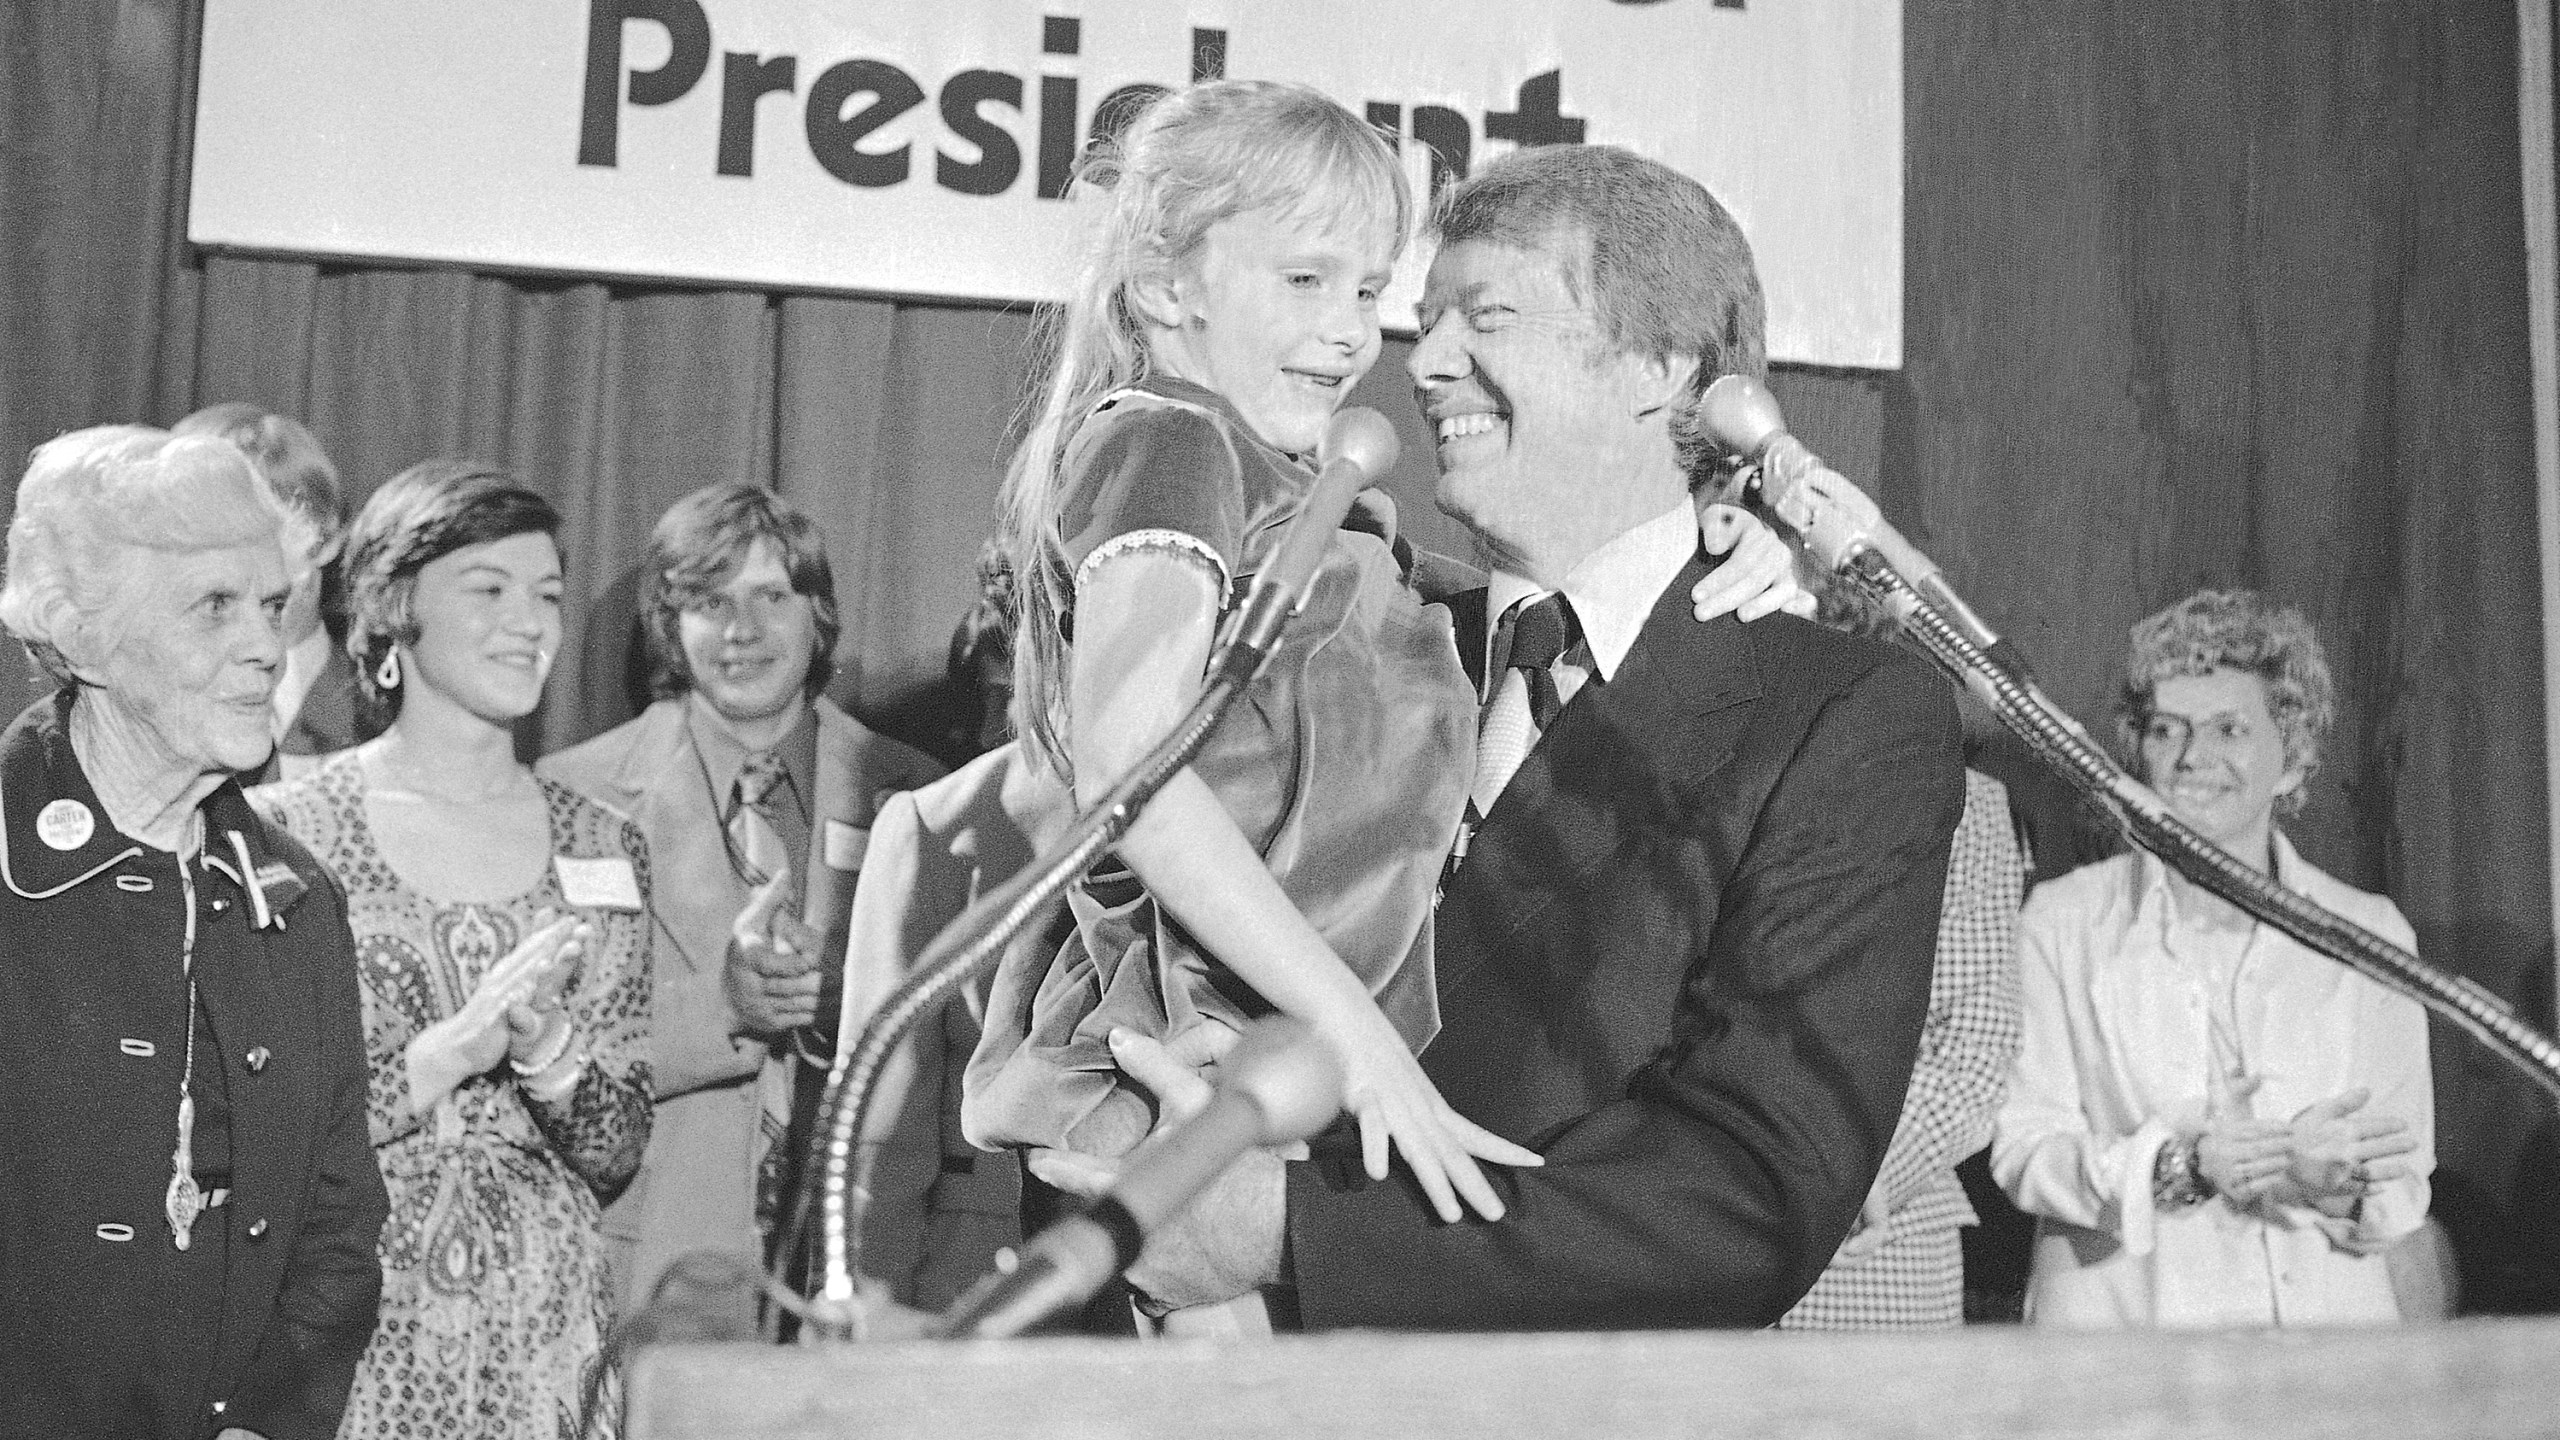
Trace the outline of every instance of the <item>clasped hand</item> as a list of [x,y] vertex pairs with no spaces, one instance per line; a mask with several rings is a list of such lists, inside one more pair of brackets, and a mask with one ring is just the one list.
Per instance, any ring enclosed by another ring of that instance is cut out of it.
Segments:
[[2362,1113],[2371,1091],[2360,1087],[2302,1110],[2290,1124],[2287,1167],[2275,1195],[2281,1201],[2311,1205],[2333,1215],[2349,1214],[2365,1195],[2410,1173],[2406,1157],[2418,1147],[2409,1122],[2399,1117]]
[[1765,524],[1737,505],[1701,499],[1697,509],[1702,542],[1709,555],[1732,555],[1693,586],[1691,594],[1694,618],[1702,622],[1731,611],[1746,623],[1780,611],[1809,618],[1815,613],[1818,597],[1799,582],[1793,549]]
[[[1257,1147],[1238,1159],[1180,1213],[1150,1234],[1139,1260],[1125,1272],[1130,1284],[1165,1310],[1218,1303],[1278,1280],[1285,1215],[1285,1173],[1280,1156]],[[1233,1045],[1236,1035],[1220,1024],[1196,1025],[1168,1045],[1116,1028],[1109,1037],[1114,1060],[1130,1080],[1154,1094],[1160,1108],[1155,1135],[1177,1127],[1206,1106],[1213,1092],[1200,1073]],[[1120,1162],[1063,1150],[1033,1149],[1025,1160],[1032,1174],[1057,1189],[1087,1198],[1099,1197],[1117,1181]]]
[[815,1022],[823,980],[821,965],[822,936],[784,908],[791,889],[788,871],[779,873],[757,890],[733,922],[723,976],[724,988],[740,1032],[767,1040]]
[[553,1042],[558,1027],[570,1023],[560,1001],[581,952],[595,940],[592,927],[575,915],[557,916],[547,909],[536,916],[537,928],[486,972],[456,1013],[423,1029],[407,1049],[413,1106],[420,1113],[468,1078],[493,1068],[504,1058],[527,1063]]
[[2416,1149],[2417,1141],[2406,1119],[2361,1113],[2371,1097],[2368,1089],[2359,1087],[2302,1109],[2290,1122],[2224,1118],[2210,1121],[2198,1137],[2198,1168],[2215,1190],[2244,1206],[2262,1201],[2312,1207],[2333,1215],[2348,1215],[2367,1193],[2410,1173],[2404,1157]]

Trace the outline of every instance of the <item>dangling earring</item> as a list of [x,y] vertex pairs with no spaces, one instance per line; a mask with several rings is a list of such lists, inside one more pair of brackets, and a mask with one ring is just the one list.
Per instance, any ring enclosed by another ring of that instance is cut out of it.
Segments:
[[397,689],[401,685],[402,676],[397,648],[388,650],[374,673],[378,688],[386,692]]

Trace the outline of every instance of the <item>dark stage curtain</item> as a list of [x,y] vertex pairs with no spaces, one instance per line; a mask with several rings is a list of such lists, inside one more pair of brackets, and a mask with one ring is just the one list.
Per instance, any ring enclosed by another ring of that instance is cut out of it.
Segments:
[[[1785,370],[1776,383],[1797,432],[1866,484],[1993,622],[2019,638],[2060,700],[2101,727],[2126,624],[2200,584],[2254,584],[2305,607],[2329,641],[2342,690],[2341,720],[2297,838],[2318,864],[2400,900],[2430,953],[2550,1021],[2552,968],[2534,501],[2517,149],[2514,8],[2500,0],[2275,0],[2242,8],[2185,1],[2079,12],[2024,0],[1953,0],[1906,10],[1906,369],[1894,377]],[[190,0],[0,5],[0,453],[18,456],[60,430],[115,419],[166,423],[204,402],[246,398],[308,419],[361,495],[415,459],[459,452],[499,461],[555,491],[567,514],[571,655],[527,744],[547,749],[600,731],[631,713],[633,563],[665,503],[712,479],[771,484],[820,518],[835,556],[846,626],[840,701],[916,733],[954,621],[966,606],[1025,366],[1029,316],[1015,311],[217,257],[189,253],[182,220],[197,15]],[[2452,1036],[2436,1057],[2448,1193],[2519,1234],[2509,1211],[2552,1147],[2526,1138],[2546,1109]],[[1363,397],[1397,420],[1408,446],[1395,483],[1409,530],[1444,549],[1463,545],[1429,505],[1428,456],[1392,343]],[[0,704],[30,694],[15,664],[0,668]]]
[[[2480,980],[2549,1025],[2553,968],[2535,485],[2518,142],[2515,7],[2495,0],[2278,0],[2238,7],[2185,0],[2066,13],[2025,0],[1960,1],[1906,12],[1906,367],[1888,400],[1886,506],[2040,666],[2054,695],[2091,724],[2105,719],[2126,623],[2201,585],[2255,585],[2304,608],[2328,644],[2342,703],[2310,807],[2290,829],[2314,864],[2398,900],[2430,958]],[[2551,1106],[2442,1024],[2435,1049],[2440,1152],[2449,1171],[2437,1207],[2480,1262],[2474,1299],[2546,1283],[2560,1249]],[[2516,1214],[2476,1215],[2489,1196],[2514,1197]]]

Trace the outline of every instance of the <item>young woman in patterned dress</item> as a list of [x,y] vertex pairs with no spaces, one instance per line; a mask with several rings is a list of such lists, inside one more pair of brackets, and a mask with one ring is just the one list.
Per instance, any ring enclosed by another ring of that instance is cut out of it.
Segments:
[[256,798],[330,869],[348,895],[372,1070],[370,1128],[393,1204],[379,1247],[385,1279],[379,1328],[359,1368],[342,1437],[576,1436],[611,1309],[599,1210],[635,1173],[648,1133],[646,850],[636,830],[619,816],[538,777],[515,759],[511,724],[534,709],[561,638],[558,515],[541,496],[487,466],[439,459],[411,468],[375,494],[354,523],[345,555],[353,619],[348,645],[370,702],[396,713],[384,735]]

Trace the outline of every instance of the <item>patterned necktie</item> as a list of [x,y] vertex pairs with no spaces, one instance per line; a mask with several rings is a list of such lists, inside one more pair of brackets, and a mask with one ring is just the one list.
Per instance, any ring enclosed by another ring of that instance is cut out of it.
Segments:
[[[753,753],[742,765],[734,785],[724,823],[731,862],[739,878],[751,889],[760,888],[789,865],[788,849],[774,814],[775,792],[788,776],[783,763],[771,751]],[[792,1111],[792,1074],[787,1056],[769,1055],[758,1078],[759,1126],[753,1150],[755,1178],[754,1220],[759,1233],[769,1233],[779,1214],[787,1151],[786,1142]]]
[[772,809],[775,791],[788,775],[780,759],[768,750],[751,755],[739,769],[724,819],[732,862],[741,880],[752,889],[759,887],[788,866],[788,851]]
[[1579,640],[1579,628],[1568,601],[1561,592],[1514,605],[1502,618],[1492,651],[1500,675],[1480,728],[1478,765],[1471,795],[1478,815],[1486,815],[1561,707],[1552,665]]

